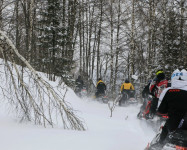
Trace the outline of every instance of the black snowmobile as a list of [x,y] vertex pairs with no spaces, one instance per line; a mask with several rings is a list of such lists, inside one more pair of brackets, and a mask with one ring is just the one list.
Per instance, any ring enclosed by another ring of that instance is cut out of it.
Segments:
[[82,98],[86,97],[87,95],[87,91],[86,86],[80,87],[81,86],[77,86],[76,85],[75,90],[76,95]]
[[119,100],[119,106],[127,106],[131,104],[138,104],[138,102],[136,98],[135,91],[133,90],[127,90],[129,91],[125,91],[120,95]]
[[150,144],[149,143],[145,149],[146,150],[187,150],[187,130],[185,130],[177,129],[177,130],[173,132],[168,134],[163,144],[161,145],[158,144],[159,139],[160,137],[161,131],[156,135]]
[[104,93],[99,93],[96,99],[99,101],[104,103],[108,103],[109,100],[106,94]]

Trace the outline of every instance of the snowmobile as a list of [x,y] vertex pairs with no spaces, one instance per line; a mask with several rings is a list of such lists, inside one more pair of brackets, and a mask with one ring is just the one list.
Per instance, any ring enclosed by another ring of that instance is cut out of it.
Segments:
[[146,120],[146,124],[150,125],[156,133],[157,131],[158,133],[159,128],[168,118],[168,116],[166,115],[158,116],[157,114],[153,115],[149,113],[150,111],[151,104],[152,100],[152,96],[150,94],[148,97],[144,99],[143,105],[140,107],[140,111],[137,115],[137,118],[141,120]]
[[109,100],[106,94],[104,93],[100,93],[97,98],[97,100],[103,102],[104,103],[108,103]]
[[135,91],[133,90],[128,90],[127,92],[123,92],[120,97],[119,100],[119,106],[127,106],[131,104],[138,104],[138,102],[135,95]]
[[87,91],[86,87],[84,85],[83,88],[81,90],[81,96],[82,98],[87,97],[88,92]]
[[151,106],[152,96],[150,95],[146,98],[144,98],[144,100],[143,104],[140,108],[140,112],[137,114],[137,118],[140,119],[144,119],[142,118],[147,119],[151,119],[149,118],[153,119],[153,116],[149,116],[149,111]]
[[185,130],[177,129],[177,130],[168,134],[163,144],[162,145],[158,144],[158,142],[160,138],[161,131],[161,129],[158,133],[153,139],[151,143],[147,145],[148,146],[144,149],[147,150],[187,150],[187,130]]
[[160,128],[159,127],[164,125],[166,121],[168,118],[168,116],[166,115],[159,116],[155,114],[153,119],[146,120],[146,124],[147,124],[152,127],[153,131],[155,131],[157,133],[158,132]]
[[77,86],[76,85],[75,92],[77,95],[78,96],[82,98],[86,97],[87,95],[87,90],[85,86],[84,86],[81,88]]

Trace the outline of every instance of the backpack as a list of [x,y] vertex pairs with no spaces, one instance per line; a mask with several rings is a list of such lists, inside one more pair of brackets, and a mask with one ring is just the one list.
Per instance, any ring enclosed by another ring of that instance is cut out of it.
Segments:
[[156,85],[157,87],[157,98],[161,97],[160,96],[160,95],[165,88],[167,88],[168,82],[167,80],[163,80],[161,81]]
[[150,84],[150,88],[148,89],[150,89],[150,93],[157,98],[161,97],[160,96],[160,95],[165,88],[167,88],[168,84],[168,80],[164,79],[164,80],[159,81],[161,82],[157,82],[155,81]]

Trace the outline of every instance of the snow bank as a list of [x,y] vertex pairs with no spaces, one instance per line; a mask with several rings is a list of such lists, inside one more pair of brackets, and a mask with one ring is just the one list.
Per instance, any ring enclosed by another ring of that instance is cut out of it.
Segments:
[[[140,150],[144,149],[148,142],[150,142],[155,134],[151,128],[141,121],[136,118],[140,106],[116,107],[113,113],[113,117],[110,119],[110,111],[107,104],[104,104],[88,98],[84,99],[78,98],[72,90],[69,87],[65,100],[76,110],[78,115],[83,119],[86,125],[86,131],[79,131],[65,130],[60,127],[52,128],[44,128],[41,126],[37,126],[30,123],[22,123],[20,124],[16,118],[10,114],[8,116],[7,111],[8,113],[6,102],[3,101],[2,97],[2,93],[0,93],[1,100],[0,113],[0,139],[1,143],[0,148],[3,150]],[[49,83],[57,90],[59,89],[58,84],[53,82]]]

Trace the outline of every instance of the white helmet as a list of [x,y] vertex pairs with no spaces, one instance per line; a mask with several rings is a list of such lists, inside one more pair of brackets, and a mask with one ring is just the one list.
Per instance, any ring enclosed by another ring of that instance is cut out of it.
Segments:
[[171,79],[171,81],[178,80],[181,75],[182,75],[181,71],[178,70],[180,69],[176,69],[172,74]]
[[184,68],[183,70],[181,70],[182,75],[181,76],[181,80],[187,81],[187,72]]
[[172,82],[176,80],[182,80],[187,81],[187,71],[184,69],[180,71],[178,70],[180,69],[176,69],[172,74],[171,79]]

